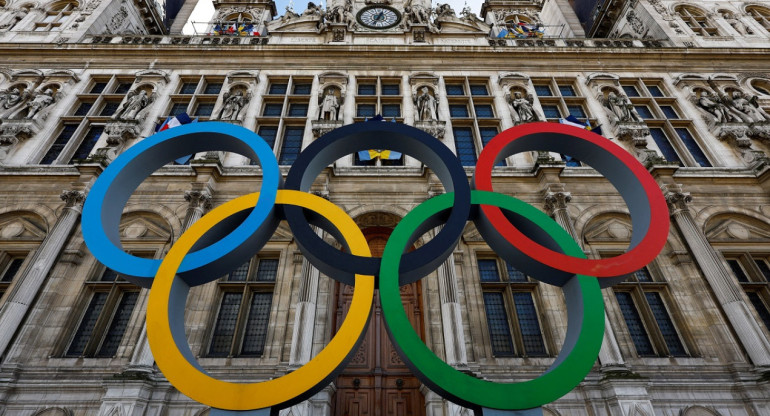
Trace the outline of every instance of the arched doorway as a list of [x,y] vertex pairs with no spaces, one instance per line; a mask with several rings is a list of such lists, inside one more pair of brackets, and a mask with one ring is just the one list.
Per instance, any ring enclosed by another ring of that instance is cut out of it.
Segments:
[[[375,304],[366,335],[358,351],[347,367],[335,380],[336,391],[333,403],[333,415],[340,416],[425,416],[424,398],[419,389],[421,384],[402,361],[388,338],[378,297],[375,293]],[[401,288],[402,301],[413,326],[423,339],[421,284],[419,281]],[[349,307],[354,288],[336,282],[334,323],[333,327],[335,332],[343,320]],[[373,255],[377,257],[381,255],[393,228],[376,226],[362,228]]]

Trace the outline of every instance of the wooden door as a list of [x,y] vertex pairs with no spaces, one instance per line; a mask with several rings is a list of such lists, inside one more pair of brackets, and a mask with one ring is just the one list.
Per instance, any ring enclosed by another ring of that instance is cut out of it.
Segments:
[[[333,402],[333,415],[342,416],[418,416],[425,415],[424,397],[419,390],[421,384],[402,361],[389,340],[382,315],[378,294],[376,292],[374,308],[366,335],[359,349],[348,366],[334,382],[337,388]],[[421,285],[419,281],[401,288],[402,302],[414,328],[424,340],[421,312]],[[353,287],[336,283],[335,331],[339,328],[349,308],[353,292]],[[373,256],[380,257],[392,229],[380,227],[372,227],[363,229]]]

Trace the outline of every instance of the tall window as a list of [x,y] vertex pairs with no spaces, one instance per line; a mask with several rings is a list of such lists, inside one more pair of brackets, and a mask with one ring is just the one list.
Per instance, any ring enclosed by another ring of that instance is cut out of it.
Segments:
[[758,316],[761,320],[769,332],[770,330],[770,258],[765,254],[735,253],[725,254],[727,263],[741,286],[744,290],[748,299],[755,309]]
[[634,106],[635,110],[648,126],[653,140],[663,156],[668,162],[676,162],[685,166],[692,166],[711,167],[712,164],[700,144],[700,140],[696,136],[692,120],[682,116],[684,112],[678,107],[676,98],[669,93],[661,80],[647,79],[623,79],[620,84]]
[[541,330],[541,326],[537,310],[535,293],[537,289],[537,283],[530,281],[525,275],[508,264],[496,258],[479,258],[477,262],[484,302],[491,345],[494,356],[500,357],[521,356],[528,357],[547,356],[547,351]]
[[210,357],[259,356],[263,354],[266,340],[274,288],[278,269],[278,258],[260,257],[245,263],[222,278],[218,283],[222,294],[214,323],[208,351]]
[[592,126],[596,126],[596,121],[590,118],[586,104],[586,99],[579,92],[572,79],[564,79],[544,78],[542,79],[533,79],[534,88],[542,107],[545,116],[548,121],[557,122],[562,118],[572,115],[577,118],[582,122],[590,122]]
[[647,268],[638,271],[628,280],[613,287],[614,294],[631,339],[639,356],[689,356],[681,337],[667,305],[668,292],[667,283],[661,279],[654,279]]
[[77,7],[79,3],[72,1],[63,1],[53,4],[45,14],[42,20],[35,24],[35,31],[60,31],[63,24],[71,14],[73,9]]
[[690,6],[677,6],[675,10],[679,16],[696,35],[707,37],[720,35],[714,24],[710,20],[704,11],[698,8]]
[[[446,80],[446,91],[449,107],[449,113],[458,157],[464,166],[474,166],[479,152],[499,131],[500,121],[494,106],[494,98],[489,94],[488,80],[481,78],[451,78]],[[503,160],[498,165],[506,165]]]
[[21,271],[21,267],[26,259],[26,254],[18,253],[3,253],[4,254],[0,259],[0,298],[2,298],[5,293],[17,277]]
[[[295,77],[287,78],[271,78],[267,93],[264,97],[264,103],[257,121],[257,133],[265,139],[275,150],[280,164],[285,165],[292,164],[300,152],[305,133],[305,127],[308,115],[309,101],[312,83],[311,79]],[[251,161],[252,165],[257,162]]]
[[[356,105],[355,122],[361,122],[378,114],[388,121],[403,122],[401,84],[399,78],[371,77],[357,79],[356,94],[355,99]],[[394,159],[386,159],[382,157],[372,158],[368,160],[361,158],[359,154],[354,153],[354,164],[358,166],[403,166],[405,157]]]
[[746,12],[766,30],[766,31],[770,32],[770,9],[765,7],[757,6],[746,6]]
[[[217,98],[222,88],[223,80],[219,78],[203,77],[196,77],[192,78],[182,78],[176,94],[171,95],[170,103],[165,115],[173,117],[182,113],[186,113],[192,118],[198,118],[202,121],[208,120],[212,116]],[[163,122],[164,118],[158,122]]]
[[140,288],[128,282],[111,269],[105,269],[101,275],[96,279],[86,282],[86,289],[89,294],[89,300],[81,316],[75,331],[64,353],[68,357],[112,357],[116,355],[132,317],[140,292]]

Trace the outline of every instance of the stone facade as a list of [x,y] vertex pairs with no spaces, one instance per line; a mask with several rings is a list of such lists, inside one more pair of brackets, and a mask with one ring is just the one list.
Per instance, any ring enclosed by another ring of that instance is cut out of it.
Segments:
[[[254,130],[271,143],[285,173],[299,150],[332,129],[379,115],[426,130],[462,157],[470,180],[476,155],[493,135],[529,120],[555,121],[570,114],[602,128],[604,135],[636,156],[657,180],[670,206],[671,226],[668,242],[659,257],[632,279],[604,292],[607,329],[598,362],[580,387],[545,408],[545,415],[770,415],[770,115],[770,8],[737,1],[705,1],[694,5],[658,0],[622,1],[593,28],[583,28],[566,1],[487,0],[479,14],[429,7],[428,2],[387,2],[399,15],[397,25],[377,31],[354,17],[373,2],[329,1],[329,7],[277,15],[272,1],[220,2],[206,35],[187,36],[161,26],[162,10],[142,1],[0,2],[0,173],[0,415],[199,416],[209,411],[172,388],[155,366],[143,326],[148,292],[111,275],[87,250],[79,228],[82,204],[99,173],[123,150],[153,133],[155,124],[184,111],[201,120],[218,119]],[[324,347],[337,327],[346,291],[305,260],[284,224],[248,265],[217,281],[191,289],[185,322],[192,351],[211,375],[234,381],[267,380],[299,367]],[[425,343],[455,368],[492,381],[522,381],[546,371],[564,340],[567,315],[559,288],[517,277],[469,225],[453,255],[412,292]],[[546,211],[576,239],[590,257],[609,257],[625,251],[631,239],[628,210],[614,187],[596,171],[565,155],[534,152],[511,156],[495,169],[495,188]],[[123,248],[135,255],[161,258],[182,232],[211,208],[254,190],[262,171],[242,155],[214,151],[195,155],[189,164],[168,164],[144,181],[129,199],[120,227]],[[361,161],[351,154],[324,170],[310,189],[343,208],[362,228],[378,236],[424,200],[445,191],[438,178],[417,159]],[[371,390],[376,414],[389,414],[391,403],[381,397],[388,377],[381,388],[368,390],[366,377],[349,376],[282,414],[311,415],[350,414],[344,394]],[[399,381],[392,391],[412,390],[409,414],[468,415],[468,410],[444,401],[428,389]],[[259,35],[237,36],[214,34],[215,27],[252,21]],[[520,22],[546,28],[543,37],[497,37]],[[246,335],[250,312],[263,319],[257,342]],[[361,363],[372,357],[362,348]],[[387,348],[380,340],[370,351]]]

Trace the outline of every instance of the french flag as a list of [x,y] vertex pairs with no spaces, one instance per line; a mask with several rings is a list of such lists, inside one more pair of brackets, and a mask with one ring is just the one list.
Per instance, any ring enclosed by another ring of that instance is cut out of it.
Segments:
[[[180,126],[185,124],[194,123],[198,122],[198,118],[192,120],[187,113],[182,113],[172,117],[170,115],[164,122],[159,125],[156,125],[155,130],[156,132],[160,132],[171,128]],[[175,163],[182,165],[188,163],[190,159],[194,157],[194,155],[190,155],[184,156],[178,159],[174,160]]]

